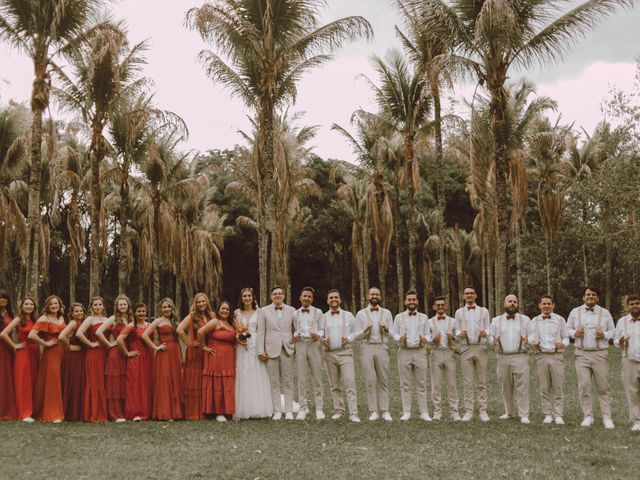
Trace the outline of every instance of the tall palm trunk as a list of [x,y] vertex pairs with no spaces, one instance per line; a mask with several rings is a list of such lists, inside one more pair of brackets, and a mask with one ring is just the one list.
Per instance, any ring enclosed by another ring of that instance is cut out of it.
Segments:
[[75,303],[76,293],[76,282],[78,270],[79,252],[83,245],[77,245],[76,241],[78,237],[75,234],[76,229],[79,228],[80,222],[80,216],[78,204],[78,190],[74,187],[72,191],[67,222],[67,229],[70,239],[70,243],[71,247],[69,251],[70,256],[69,261],[69,300],[70,304]]
[[[436,155],[435,164],[436,192],[438,213],[437,234],[440,237],[446,229],[445,215],[446,203],[443,154],[442,137],[441,103],[439,87],[436,79],[430,80],[434,109],[434,128]],[[438,259],[440,266],[440,283],[442,295],[449,299],[448,276],[448,268],[445,256],[445,246],[444,242],[440,242],[438,246]]]
[[[405,156],[408,166],[408,205],[409,209],[407,221],[408,241],[409,288],[415,289],[417,285],[417,270],[416,266],[417,254],[417,240],[416,203],[415,196],[420,184],[414,184],[414,171],[419,168],[416,163],[413,138],[410,133],[405,136]],[[419,173],[416,180],[419,182]]]
[[523,254],[522,249],[521,226],[521,221],[516,214],[515,223],[515,230],[516,262],[517,290],[517,294],[519,301],[523,302],[524,300],[523,272],[524,266]]
[[128,217],[128,200],[129,196],[128,173],[126,166],[123,170],[123,176],[120,188],[120,207],[119,211],[120,237],[119,254],[120,252],[118,276],[118,293],[126,292],[127,288],[129,274],[128,267],[130,261],[129,256],[127,219]]
[[160,313],[158,304],[160,299],[160,264],[159,253],[160,249],[159,232],[159,217],[160,201],[158,189],[156,185],[156,192],[154,193],[153,204],[154,214],[153,237],[153,251],[152,255],[153,275],[153,281],[151,303],[153,306],[155,316],[159,317]]
[[551,239],[547,235],[545,238],[545,250],[546,272],[546,276],[547,292],[549,295],[553,295],[551,279],[551,256],[550,252],[551,248]]
[[397,304],[398,312],[402,310],[404,294],[404,279],[403,256],[403,252],[401,238],[401,230],[400,191],[396,181],[395,189],[396,200],[393,205],[394,240],[396,248],[396,274],[397,282],[396,286],[397,296]]
[[50,86],[47,71],[48,50],[46,46],[40,46],[36,52],[34,58],[34,64],[35,78],[33,84],[31,100],[31,108],[33,115],[31,135],[31,157],[28,206],[27,269],[26,276],[26,295],[38,302],[41,215],[40,208],[42,123],[43,114],[49,103]]
[[495,316],[496,311],[495,306],[496,305],[495,298],[495,282],[494,267],[495,261],[490,254],[487,259],[487,282],[488,302],[486,306],[489,310],[491,319]]
[[610,311],[611,310],[611,306],[613,294],[612,289],[612,268],[613,246],[613,242],[611,237],[608,233],[605,238],[605,308]]
[[262,306],[267,305],[268,295],[268,248],[268,232],[264,224],[264,220],[261,220],[262,214],[257,217],[259,222],[258,229],[258,243],[259,277],[259,281],[260,295],[259,300]]
[[481,265],[481,273],[482,279],[481,277],[482,299],[482,305],[485,306],[487,305],[487,261],[486,246],[483,246],[482,250]]
[[92,139],[90,159],[91,179],[91,203],[90,218],[91,222],[90,231],[90,297],[100,295],[101,263],[102,252],[101,249],[101,237],[103,225],[102,212],[102,187],[100,179],[100,167],[105,154],[106,147],[104,138],[102,135],[102,124],[96,119],[92,129]]

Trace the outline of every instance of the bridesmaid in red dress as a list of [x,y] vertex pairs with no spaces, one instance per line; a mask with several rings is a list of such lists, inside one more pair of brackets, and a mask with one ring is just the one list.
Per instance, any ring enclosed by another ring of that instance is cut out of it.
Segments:
[[[142,335],[142,339],[155,353],[152,374],[152,418],[158,420],[174,420],[183,418],[182,379],[182,354],[176,331],[178,324],[175,304],[168,298],[164,298],[160,302],[161,317],[155,319]],[[150,337],[157,332],[155,344]]]
[[[198,331],[198,339],[201,347],[205,354],[203,373],[203,409],[205,414],[216,415],[216,421],[224,422],[235,413],[235,367],[236,363],[235,354],[236,330],[230,320],[231,305],[225,301],[218,306],[217,319],[210,321]],[[205,339],[208,335],[208,340],[205,345]]]
[[[0,336],[15,354],[13,369],[13,375],[15,391],[15,397],[17,412],[17,418],[28,423],[34,422],[33,415],[33,398],[34,388],[37,376],[40,357],[40,348],[37,343],[28,339],[29,333],[35,324],[38,315],[34,299],[26,297],[22,302],[19,315],[1,332]],[[17,328],[17,343],[13,343],[13,333]]]
[[37,377],[34,395],[34,417],[40,421],[58,423],[64,420],[61,368],[65,349],[63,344],[58,342],[58,337],[66,325],[63,317],[64,305],[59,297],[52,295],[45,300],[43,314],[38,320],[29,333],[28,338],[43,347],[42,356]]
[[185,420],[199,420],[203,419],[202,398],[202,386],[203,352],[197,340],[197,331],[215,316],[212,311],[208,297],[202,292],[195,295],[190,314],[179,324],[177,331],[179,337],[186,348],[186,352],[183,375],[184,410]]
[[73,303],[70,308],[71,316],[69,323],[61,333],[58,340],[66,346],[66,352],[63,360],[62,369],[62,378],[64,413],[66,421],[78,422],[83,420],[83,398],[85,387],[84,354],[84,350],[80,341],[76,336],[77,331],[86,318],[86,311],[84,306],[79,303]]
[[117,338],[118,348],[127,359],[125,399],[125,418],[134,421],[148,420],[151,416],[151,373],[153,357],[153,353],[142,340],[142,335],[149,325],[147,321],[147,308],[143,303],[137,303],[134,309],[134,320],[132,325],[127,326]]
[[105,368],[107,353],[106,348],[101,345],[96,334],[99,327],[106,322],[104,303],[102,297],[93,297],[90,310],[91,315],[84,320],[76,332],[76,336],[86,348],[85,355],[85,386],[83,398],[83,421],[88,422],[107,422],[107,406],[105,384]]
[[[14,390],[13,365],[13,350],[4,342],[0,342],[0,420],[15,420],[17,415]],[[9,296],[6,291],[0,289],[0,327],[3,331],[13,320],[13,313]]]
[[106,380],[107,407],[109,419],[116,422],[125,422],[125,399],[127,364],[127,357],[122,354],[116,341],[123,329],[133,323],[133,317],[130,300],[125,294],[119,294],[114,301],[114,314],[97,330],[96,334],[101,343],[109,347],[105,370]]

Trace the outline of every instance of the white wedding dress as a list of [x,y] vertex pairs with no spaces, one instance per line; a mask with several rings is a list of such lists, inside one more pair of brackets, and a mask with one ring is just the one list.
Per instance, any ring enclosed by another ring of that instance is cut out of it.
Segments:
[[256,310],[248,322],[241,314],[239,309],[234,312],[236,320],[245,328],[248,327],[251,334],[246,346],[238,344],[236,350],[235,410],[234,419],[242,419],[271,417],[274,411],[270,391],[270,383],[265,363],[258,359],[256,342],[257,320],[258,315]]

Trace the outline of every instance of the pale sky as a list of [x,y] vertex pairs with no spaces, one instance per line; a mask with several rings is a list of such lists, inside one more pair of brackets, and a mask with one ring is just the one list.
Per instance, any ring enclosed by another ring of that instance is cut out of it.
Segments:
[[[147,75],[155,81],[156,101],[159,107],[180,114],[190,129],[190,139],[185,147],[203,151],[212,148],[229,148],[242,141],[236,130],[250,130],[246,109],[240,100],[230,98],[229,92],[209,80],[196,60],[197,52],[206,47],[197,34],[184,28],[184,17],[187,9],[202,5],[199,0],[118,0],[113,9],[114,18],[127,20],[131,42],[149,39]],[[351,150],[339,134],[329,129],[333,121],[348,128],[351,113],[358,108],[373,110],[369,86],[358,76],[363,73],[374,79],[369,57],[374,54],[383,56],[388,49],[399,46],[394,33],[394,25],[401,24],[389,0],[329,0],[323,19],[327,21],[349,15],[362,15],[370,21],[374,29],[374,39],[368,42],[360,41],[349,45],[338,52],[334,61],[307,75],[300,84],[298,100],[292,111],[305,111],[304,123],[321,126],[314,143],[316,153],[325,158],[337,158],[353,161]],[[640,8],[633,11],[622,11],[607,20],[577,44],[562,64],[528,72],[527,76],[537,84],[539,94],[551,96],[558,101],[563,120],[590,131],[602,118],[600,104],[612,85],[627,90],[631,88],[635,70],[635,57],[640,54]],[[0,44],[2,63],[0,70],[0,102],[5,103],[10,99],[28,102],[32,79],[32,66],[28,60]],[[459,87],[453,95],[468,96],[472,86]]]

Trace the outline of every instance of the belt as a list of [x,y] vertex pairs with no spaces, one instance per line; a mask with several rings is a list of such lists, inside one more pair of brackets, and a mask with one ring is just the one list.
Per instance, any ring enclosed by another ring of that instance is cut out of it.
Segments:
[[604,351],[608,350],[606,348],[604,349],[596,349],[598,348],[591,349],[577,348],[577,350],[588,352]]
[[498,355],[506,356],[521,355],[526,355],[526,352],[514,352],[512,353],[498,353]]

